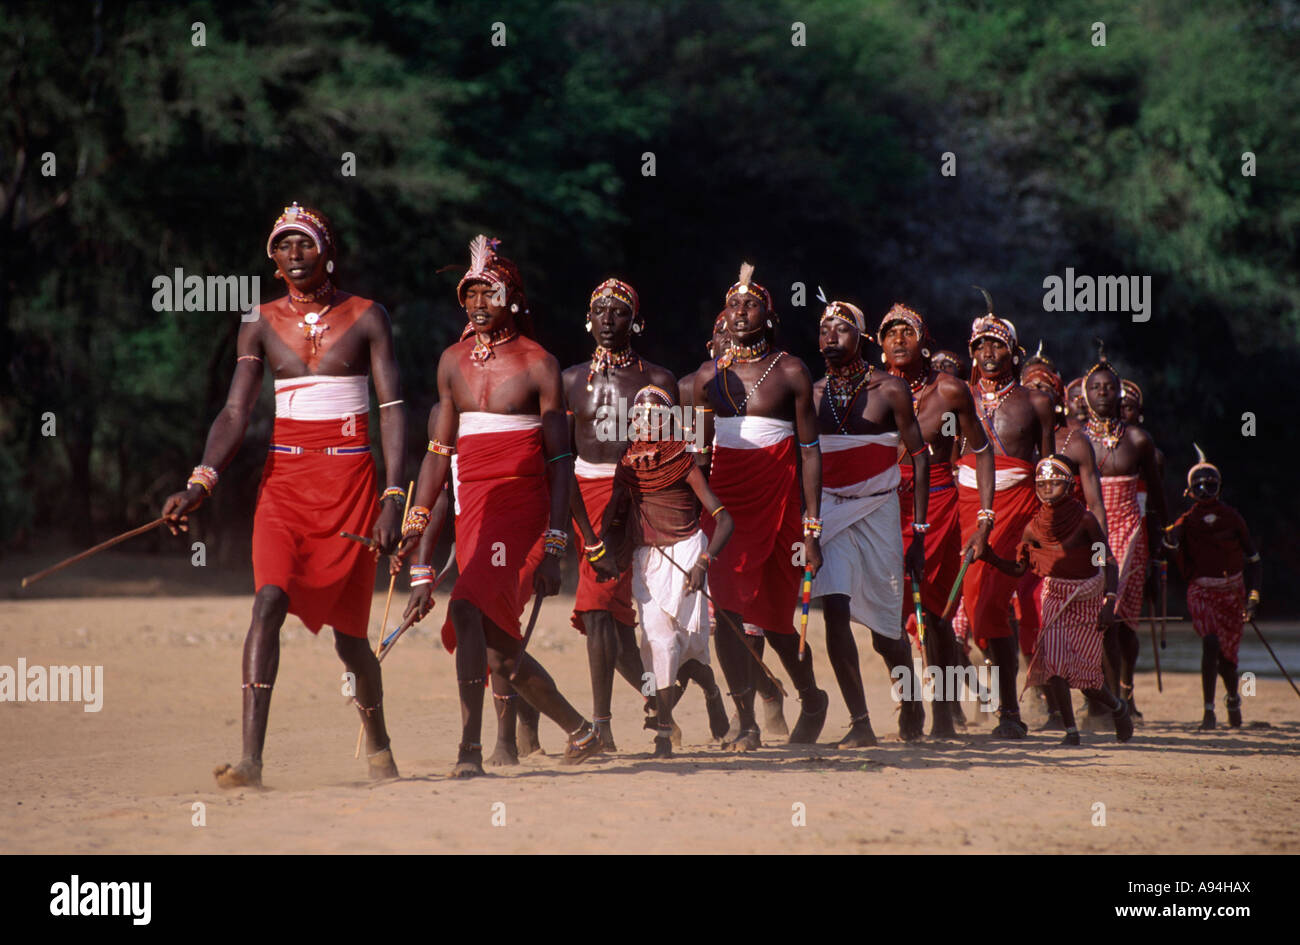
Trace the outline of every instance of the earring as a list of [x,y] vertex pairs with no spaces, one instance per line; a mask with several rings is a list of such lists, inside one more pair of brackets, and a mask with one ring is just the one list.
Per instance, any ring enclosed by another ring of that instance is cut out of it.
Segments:
[[334,262],[332,259],[327,261],[326,266],[326,272],[332,274],[334,271]]
[[880,359],[882,364],[887,364],[887,358],[886,353],[882,351],[880,355]]
[[592,326],[590,319],[587,319],[585,323],[585,330],[589,333],[591,332]]
[[519,308],[517,303],[512,303],[509,310],[513,313],[518,313]]
[[1013,364],[1017,365],[1020,363],[1020,359],[1018,355],[1014,355],[1016,356],[1013,356]]
[[770,318],[766,320],[766,326],[769,328],[773,327],[773,323],[771,319]]
[[277,279],[283,280],[284,278],[282,271],[277,268],[274,273],[274,278]]
[[930,352],[928,348],[922,348],[921,353],[923,357],[928,358],[930,357]]
[[642,327],[641,323],[636,323],[632,326],[632,330],[634,333],[639,335],[642,331]]

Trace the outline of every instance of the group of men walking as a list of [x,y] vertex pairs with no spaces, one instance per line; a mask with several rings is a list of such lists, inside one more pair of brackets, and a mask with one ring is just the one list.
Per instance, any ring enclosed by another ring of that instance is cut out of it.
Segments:
[[[744,264],[712,327],[708,359],[683,381],[637,354],[635,340],[647,327],[635,288],[618,278],[605,281],[590,295],[587,328],[596,344],[590,360],[564,370],[538,341],[522,277],[494,240],[477,236],[456,295],[468,318],[462,337],[441,356],[427,446],[412,496],[403,487],[405,417],[388,317],[383,307],[334,286],[337,238],[323,213],[294,203],[273,224],[266,251],[290,291],[241,327],[231,392],[185,490],[169,497],[162,511],[175,531],[210,493],[240,443],[268,366],[276,385],[276,424],[258,499],[253,541],[256,596],[244,653],[243,759],[215,772],[221,786],[258,785],[282,622],[292,612],[314,632],[330,623],[338,653],[354,677],[372,777],[397,776],[384,718],[380,666],[366,639],[376,553],[410,563],[409,621],[431,611],[436,539],[454,519],[457,577],[440,635],[455,660],[462,729],[454,777],[482,774],[483,700],[491,691],[499,733],[490,764],[510,764],[536,749],[539,712],[568,732],[564,761],[576,764],[615,748],[610,705],[616,675],[642,694],[656,757],[668,757],[681,737],[672,712],[692,681],[702,691],[712,733],[726,751],[753,752],[766,732],[809,744],[820,737],[832,698],[815,678],[810,646],[793,617],[800,599],[821,601],[829,662],[851,720],[842,749],[875,745],[852,624],[863,626],[901,693],[899,735],[922,738],[925,718],[908,632],[916,632],[924,665],[938,667],[930,734],[950,738],[965,719],[942,669],[968,663],[972,641],[997,670],[998,738],[1024,738],[1017,687],[1021,651],[1067,744],[1080,743],[1068,689],[1083,689],[1093,710],[1109,714],[1121,742],[1133,734],[1136,633],[1151,552],[1176,558],[1191,582],[1189,606],[1205,647],[1206,728],[1214,726],[1214,679],[1225,681],[1230,724],[1241,724],[1235,663],[1242,622],[1259,604],[1259,559],[1241,517],[1218,499],[1219,472],[1202,461],[1187,476],[1193,508],[1168,529],[1159,451],[1141,424],[1141,392],[1104,358],[1069,386],[1042,352],[1028,359],[1011,322],[988,309],[970,328],[968,377],[958,355],[938,350],[922,315],[896,303],[872,332],[860,307],[829,301],[817,323],[823,378],[776,344],[778,317],[772,295]],[[583,542],[572,626],[585,635],[593,694],[590,719],[573,706],[526,647],[523,620],[529,601],[557,593],[571,534]],[[387,483],[380,494],[369,453],[367,374],[374,376]],[[796,690],[801,709],[792,730],[783,720],[783,683],[763,660],[769,643]],[[960,604],[949,620],[948,592],[960,585]],[[727,695],[710,666],[711,637]],[[368,545],[338,537],[343,531],[369,537]]]

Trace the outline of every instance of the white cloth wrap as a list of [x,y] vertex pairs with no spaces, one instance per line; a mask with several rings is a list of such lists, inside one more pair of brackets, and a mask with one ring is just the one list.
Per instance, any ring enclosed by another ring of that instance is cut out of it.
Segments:
[[[995,491],[1002,491],[1018,484],[1025,479],[1031,477],[1033,471],[1017,467],[997,468],[995,476]],[[975,468],[961,463],[957,468],[957,479],[959,485],[977,489],[977,480]]]
[[821,544],[823,565],[813,580],[811,595],[816,598],[839,593],[850,598],[850,619],[889,639],[899,639],[902,633],[901,620],[904,592],[903,553],[899,506],[896,493],[883,497],[890,500],[877,502],[869,513],[857,517],[838,530],[830,539],[825,538],[830,521],[826,501],[823,496],[823,538]]
[[[458,419],[457,440],[463,437],[479,434],[522,431],[541,428],[542,423],[540,415],[516,415],[474,411],[460,413]],[[458,452],[451,456],[450,474],[454,500],[454,513],[460,515],[458,465]]]
[[643,664],[653,672],[656,689],[672,687],[682,662],[693,659],[709,666],[709,617],[707,600],[702,592],[687,594],[685,590],[686,576],[665,559],[665,554],[689,573],[709,543],[703,531],[697,530],[693,535],[667,547],[641,546],[633,554],[631,592],[637,604],[642,631],[641,650]]
[[614,476],[619,463],[591,463],[579,457],[575,457],[574,466],[574,472],[577,477],[589,479],[608,479]]
[[279,418],[309,421],[334,420],[367,415],[369,410],[369,389],[367,376],[339,376],[309,375],[301,377],[275,380],[275,415]]
[[758,416],[741,416],[739,417],[719,417],[715,419],[715,448],[745,449],[765,448],[777,445],[794,435],[793,422]]
[[[820,511],[823,523],[821,538],[823,550],[834,537],[859,520],[873,514],[883,505],[891,501],[897,506],[897,488],[901,480],[900,466],[892,462],[883,472],[847,486],[829,487],[823,486]],[[896,432],[874,435],[857,435],[825,434],[820,437],[822,453],[832,453],[871,444],[896,446],[899,438]]]

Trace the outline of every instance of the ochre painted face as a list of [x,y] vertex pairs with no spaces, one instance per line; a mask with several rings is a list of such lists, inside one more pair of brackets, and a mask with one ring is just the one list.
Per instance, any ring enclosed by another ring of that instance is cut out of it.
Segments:
[[896,322],[886,328],[884,335],[884,351],[890,366],[901,369],[910,367],[921,360],[921,343],[914,328],[905,322]]
[[629,428],[629,440],[645,442],[650,441],[657,442],[669,439],[671,435],[671,410],[654,397],[643,397],[636,400],[632,407]]
[[285,280],[302,294],[315,290],[325,281],[327,274],[325,267],[326,259],[313,239],[306,234],[298,231],[285,231],[277,240],[272,249],[274,262]]
[[483,282],[472,282],[465,288],[464,303],[467,316],[477,331],[495,331],[512,323],[512,316],[506,303],[506,291],[503,287]]
[[1083,394],[1083,386],[1079,382],[1069,386],[1066,391],[1066,397],[1068,408],[1075,419],[1081,421],[1086,420],[1087,416],[1086,406]]
[[631,307],[626,303],[611,296],[601,296],[592,304],[589,311],[593,336],[600,345],[609,349],[620,350],[628,346],[634,319]]

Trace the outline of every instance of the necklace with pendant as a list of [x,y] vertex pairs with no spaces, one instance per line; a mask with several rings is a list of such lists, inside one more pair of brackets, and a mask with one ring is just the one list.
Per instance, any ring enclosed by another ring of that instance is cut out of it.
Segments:
[[1013,377],[1003,388],[988,389],[984,378],[980,378],[979,383],[981,391],[981,407],[985,417],[990,420],[1001,405],[1014,391],[1018,382]]
[[586,388],[588,392],[593,391],[593,381],[597,373],[602,373],[608,376],[618,369],[636,362],[639,370],[644,370],[641,360],[629,347],[621,351],[613,351],[598,345],[591,359]]
[[[827,402],[839,433],[851,415],[851,408],[858,395],[872,377],[874,366],[866,364],[859,358],[856,362],[839,369],[828,367],[826,388],[828,393]],[[837,400],[844,412],[842,417],[836,406]]]
[[332,303],[326,305],[323,309],[303,314],[302,320],[297,323],[297,327],[302,328],[304,332],[304,337],[311,342],[313,356],[317,354],[320,343],[323,339],[324,333],[330,326],[321,321],[332,307]]

